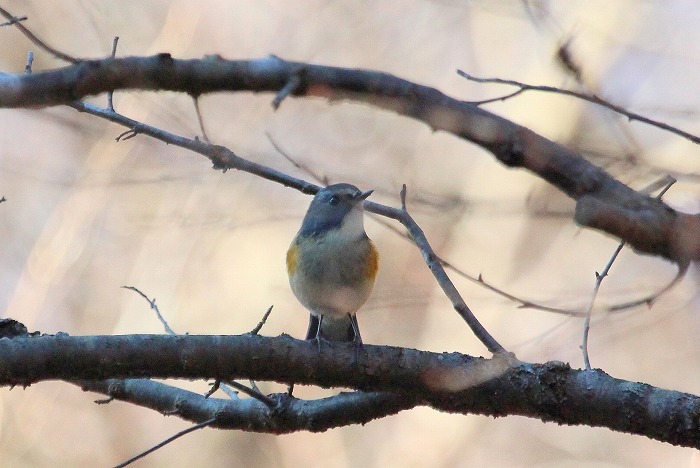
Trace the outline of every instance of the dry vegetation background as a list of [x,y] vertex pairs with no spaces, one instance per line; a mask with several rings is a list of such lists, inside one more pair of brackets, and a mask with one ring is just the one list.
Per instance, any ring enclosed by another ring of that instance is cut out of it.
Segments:
[[[311,198],[244,173],[213,171],[205,158],[140,137],[116,143],[122,128],[66,108],[0,111],[0,193],[9,200],[0,205],[0,312],[44,333],[97,334],[162,333],[162,328],[144,300],[119,286],[134,285],[155,298],[175,331],[196,334],[239,334],[250,330],[270,305],[276,306],[262,333],[304,336],[307,315],[290,292],[282,259]],[[252,58],[274,54],[290,60],[383,70],[470,101],[510,93],[511,87],[471,84],[455,74],[457,67],[473,74],[569,87],[577,84],[553,59],[557,48],[568,37],[588,88],[628,108],[699,134],[700,8],[695,1],[467,1],[463,0],[311,1],[174,1],[6,1],[1,4],[17,15],[28,15],[26,25],[49,43],[78,57],[108,56],[113,36],[120,35],[119,56],[168,52],[179,58],[218,54],[228,58]],[[373,199],[397,205],[401,183],[408,183],[410,208],[438,252],[467,271],[525,298],[551,305],[584,308],[595,278],[617,245],[615,240],[576,227],[571,220],[572,202],[530,174],[505,168],[484,151],[415,122],[364,106],[289,99],[274,113],[268,95],[207,95],[200,102],[210,139],[248,158],[306,178],[271,147],[266,131],[295,158],[334,182],[345,181],[376,190]],[[142,461],[139,466],[407,466],[677,466],[700,464],[696,451],[602,429],[563,427],[523,418],[462,417],[418,409],[367,424],[312,434],[274,436],[206,429],[193,433]],[[3,466],[112,466],[188,426],[184,421],[118,402],[97,407],[77,386],[43,382],[29,388],[0,391],[0,454]],[[699,212],[700,146],[571,99],[532,93],[487,108],[578,150],[631,186],[640,188],[668,173],[680,178],[664,199],[680,211]],[[643,307],[613,316],[597,313],[591,333],[591,363],[618,377],[700,394],[700,316],[697,274],[693,266],[683,282],[649,309]],[[415,249],[370,219],[366,228],[383,255],[376,292],[359,317],[365,342],[481,355],[486,353],[440,293]],[[498,340],[525,361],[563,360],[580,367],[581,320],[525,309],[468,282],[455,278],[469,305]],[[676,273],[672,264],[624,251],[601,288],[600,307],[639,297],[661,288]],[[129,117],[190,137],[200,133],[189,97],[167,93],[117,93],[114,107]],[[35,71],[63,65],[38,50],[12,28],[0,29],[0,72],[23,73],[27,50],[36,51]],[[302,387],[300,397],[328,393]],[[282,386],[262,383],[264,392],[283,391]],[[206,384],[183,384],[204,392]]]

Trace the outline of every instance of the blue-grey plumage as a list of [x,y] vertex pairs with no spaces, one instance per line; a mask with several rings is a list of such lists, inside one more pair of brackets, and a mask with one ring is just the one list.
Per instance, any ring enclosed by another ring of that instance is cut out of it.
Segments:
[[[356,187],[350,184],[342,183],[329,186],[320,190],[312,200],[303,221],[298,235],[304,237],[317,237],[325,234],[332,230],[339,229],[344,222],[354,221],[347,231],[348,237],[364,235],[364,227],[362,218],[363,210],[362,201],[371,195],[372,191],[362,192]],[[355,210],[350,220],[345,218]]]
[[368,299],[373,288],[378,265],[378,257],[376,249],[364,231],[363,214],[363,202],[372,192],[362,192],[355,186],[348,184],[335,184],[320,190],[313,199],[300,229],[287,252],[287,266],[291,288],[298,299],[309,311],[311,316],[307,338],[323,337],[328,339],[361,341],[355,313]]

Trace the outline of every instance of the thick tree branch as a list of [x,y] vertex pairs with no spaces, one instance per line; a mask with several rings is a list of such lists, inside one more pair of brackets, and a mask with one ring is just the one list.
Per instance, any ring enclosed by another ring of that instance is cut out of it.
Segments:
[[680,263],[700,259],[700,217],[677,212],[662,202],[634,191],[576,153],[525,128],[467,102],[449,97],[435,89],[410,82],[385,73],[289,62],[273,57],[263,59],[232,61],[214,55],[198,60],[177,60],[166,53],[150,57],[109,58],[83,61],[71,66],[30,75],[0,75],[0,107],[38,107],[70,103],[83,97],[123,89],[181,91],[196,97],[204,93],[226,91],[278,92],[285,90],[284,95],[322,97],[331,100],[352,100],[388,110],[423,121],[435,130],[446,131],[489,150],[505,165],[528,169],[549,182],[577,201],[575,220],[580,224],[606,232],[624,240],[639,252],[661,256]]
[[[255,429],[276,432],[303,429],[323,430],[322,426],[310,426],[310,416],[327,409],[324,418],[335,411],[346,412],[350,409],[392,413],[419,403],[442,411],[500,416],[521,415],[564,424],[583,424],[643,435],[674,444],[700,448],[700,397],[613,378],[599,370],[575,370],[562,363],[533,364],[508,362],[502,357],[483,359],[455,353],[433,353],[394,347],[365,345],[359,356],[351,343],[328,343],[319,355],[317,345],[285,336],[270,338],[253,335],[229,336],[182,336],[146,335],[74,337],[59,335],[49,336],[0,339],[0,385],[28,385],[42,380],[57,379],[77,381],[141,377],[232,380],[242,378],[311,384],[327,387],[348,387],[376,394],[344,396],[337,400],[299,403],[292,399],[279,396],[280,406],[272,410],[255,399],[240,400],[240,404],[225,400],[204,401],[203,397],[179,393],[164,397],[153,397],[162,389],[156,386],[127,390],[131,382],[80,383],[84,388],[95,390],[165,412],[171,411],[198,422],[219,414],[215,427],[239,426],[241,414],[256,415],[250,422]],[[354,416],[353,422],[363,422],[363,413]],[[187,398],[178,404],[177,395]],[[395,399],[384,392],[396,393]],[[293,421],[288,428],[283,421]]]

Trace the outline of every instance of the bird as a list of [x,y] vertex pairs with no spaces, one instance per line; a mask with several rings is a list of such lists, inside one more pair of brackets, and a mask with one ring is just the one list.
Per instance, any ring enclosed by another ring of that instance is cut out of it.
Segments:
[[374,244],[365,232],[363,202],[372,194],[373,190],[363,192],[355,186],[347,183],[338,183],[320,189],[312,200],[301,225],[287,252],[286,263],[290,286],[297,299],[311,313],[305,340],[316,340],[320,344],[322,340],[355,342],[361,347],[362,341],[356,316],[357,312],[370,296],[373,289],[378,269],[378,253]]

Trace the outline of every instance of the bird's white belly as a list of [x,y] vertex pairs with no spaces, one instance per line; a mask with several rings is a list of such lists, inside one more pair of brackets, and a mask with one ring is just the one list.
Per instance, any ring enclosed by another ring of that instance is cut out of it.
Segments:
[[[368,282],[360,286],[356,285],[352,287],[341,286],[337,285],[325,285],[317,284],[313,287],[308,287],[309,283],[298,280],[301,275],[298,275],[290,281],[293,291],[303,305],[314,315],[327,315],[336,317],[340,317],[355,313],[366,301],[371,293],[372,283]],[[306,287],[302,287],[302,283],[306,285]]]

